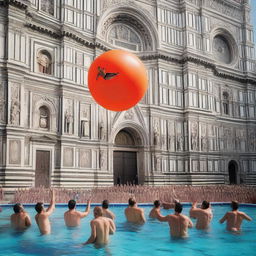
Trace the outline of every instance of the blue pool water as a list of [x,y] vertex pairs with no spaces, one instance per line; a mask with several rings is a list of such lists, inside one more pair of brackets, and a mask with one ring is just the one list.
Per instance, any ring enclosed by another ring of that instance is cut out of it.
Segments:
[[[32,226],[26,231],[22,233],[10,229],[9,217],[12,213],[12,208],[5,206],[0,214],[0,255],[49,255],[86,255],[99,256],[103,255],[114,256],[138,255],[159,256],[169,255],[184,256],[242,256],[256,256],[256,207],[240,207],[240,210],[245,212],[254,219],[252,222],[244,221],[241,234],[234,234],[230,233],[225,230],[225,224],[219,224],[218,220],[230,209],[228,205],[213,206],[213,211],[214,217],[209,231],[199,231],[194,228],[189,230],[189,238],[172,240],[169,235],[169,228],[168,224],[149,219],[148,216],[151,207],[144,207],[147,222],[142,226],[131,225],[125,221],[124,212],[125,207],[121,206],[109,207],[116,215],[116,222],[117,230],[115,234],[110,237],[109,244],[103,248],[95,248],[94,245],[89,245],[79,248],[79,244],[87,240],[90,235],[90,221],[93,217],[92,212],[86,218],[82,220],[81,226],[77,228],[69,228],[65,227],[63,217],[66,207],[61,206],[57,207],[54,213],[50,218],[52,226],[52,234],[47,236],[41,236],[36,225],[34,218],[35,212],[34,207],[26,207],[27,212],[29,213],[32,219]],[[162,210],[163,216],[174,212],[172,210]],[[183,212],[187,216],[189,211],[189,206],[185,206]],[[84,207],[78,205],[77,209],[83,211]]]

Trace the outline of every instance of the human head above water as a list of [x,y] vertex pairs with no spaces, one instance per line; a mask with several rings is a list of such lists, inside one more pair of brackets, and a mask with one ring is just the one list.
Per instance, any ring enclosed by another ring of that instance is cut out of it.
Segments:
[[160,201],[159,200],[155,200],[154,203],[154,205],[156,208],[160,207]]
[[231,207],[233,211],[237,210],[239,206],[239,205],[238,201],[232,201],[231,203]]
[[128,202],[129,206],[133,207],[136,203],[136,200],[133,198],[129,198]]
[[20,203],[16,203],[13,207],[14,212],[16,213],[20,213],[23,209],[22,205]]
[[180,213],[182,212],[183,207],[180,203],[176,202],[178,203],[175,203],[175,212]]
[[107,200],[103,200],[102,204],[102,208],[107,209],[108,209],[109,205],[109,201]]
[[208,209],[210,207],[210,203],[208,201],[204,200],[201,205],[201,208],[204,209]]
[[71,210],[75,208],[76,206],[76,201],[72,199],[73,200],[69,200],[68,204],[68,208]]
[[38,202],[35,206],[35,210],[39,213],[41,213],[43,211],[44,207],[43,203],[42,202]]
[[97,205],[94,209],[94,217],[99,217],[103,215],[102,208],[98,206]]

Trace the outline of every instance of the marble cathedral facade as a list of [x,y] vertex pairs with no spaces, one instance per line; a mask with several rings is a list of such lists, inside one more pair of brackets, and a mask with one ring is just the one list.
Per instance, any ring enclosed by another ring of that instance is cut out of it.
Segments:
[[[250,4],[245,0],[0,0],[0,186],[11,190],[17,187],[46,186],[79,187],[104,186],[122,183],[134,183],[154,185],[179,184],[224,184],[235,183],[256,184],[256,70],[253,39],[253,29],[250,23]],[[139,104],[130,110],[122,112],[107,111],[96,104],[89,94],[87,83],[88,68],[95,57],[108,50],[121,47],[138,55],[147,67],[149,88],[145,96]]]

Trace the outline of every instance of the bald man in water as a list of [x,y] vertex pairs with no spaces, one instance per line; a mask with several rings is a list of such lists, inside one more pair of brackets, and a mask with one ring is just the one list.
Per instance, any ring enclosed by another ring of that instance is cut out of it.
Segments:
[[146,220],[144,214],[144,210],[138,207],[137,208],[136,201],[134,198],[129,198],[128,202],[129,206],[125,209],[125,215],[127,219],[127,221],[137,224],[142,224],[146,222]]
[[226,213],[223,218],[219,221],[221,224],[227,221],[227,225],[226,228],[228,231],[232,231],[236,232],[240,231],[240,227],[244,219],[248,221],[252,221],[252,219],[247,215],[243,212],[239,211],[238,210],[239,205],[237,201],[232,201],[231,204],[232,211]]
[[13,228],[18,229],[25,229],[31,226],[31,222],[30,217],[26,211],[25,211],[23,207],[20,203],[18,203],[13,206],[14,214],[11,215],[11,224]]
[[49,217],[53,212],[55,208],[55,191],[53,190],[51,190],[51,201],[50,205],[47,209],[46,211],[44,208],[43,203],[40,202],[36,204],[35,209],[37,212],[35,219],[41,233],[42,234],[44,235],[52,233],[51,232],[51,227],[49,219]]
[[212,219],[212,211],[210,207],[210,203],[207,201],[203,201],[201,205],[201,208],[197,208],[197,202],[194,202],[190,210],[190,217],[193,218],[197,219],[196,228],[199,229],[207,229]]
[[116,228],[114,223],[112,220],[112,219],[105,217],[102,216],[103,212],[101,207],[96,206],[94,209],[94,216],[95,218],[91,221],[90,226],[91,224],[91,235],[88,240],[84,243],[82,244],[84,245],[92,243],[94,243],[98,245],[103,245],[108,243],[109,238],[109,234],[113,234],[115,232]]
[[160,212],[158,216],[157,215],[157,219],[162,222],[167,222],[169,223],[171,236],[174,238],[183,238],[188,236],[187,231],[188,228],[192,228],[193,226],[193,224],[191,220],[186,216],[181,214],[183,208],[181,204],[180,203],[176,203],[175,206],[175,212],[176,213],[165,216],[165,217],[160,214]]

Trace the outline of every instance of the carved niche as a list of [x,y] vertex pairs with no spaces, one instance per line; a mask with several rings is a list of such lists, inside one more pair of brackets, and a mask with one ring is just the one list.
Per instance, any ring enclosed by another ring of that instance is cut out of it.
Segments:
[[63,150],[63,163],[64,167],[72,167],[73,165],[73,148],[65,147]]
[[73,132],[73,101],[69,99],[66,99],[65,101],[65,105],[66,107],[64,111],[64,132],[68,134],[72,134]]
[[198,150],[198,124],[196,122],[192,122],[191,125],[192,128],[191,133],[191,150],[196,150],[194,151]]
[[90,122],[91,118],[90,111],[90,106],[85,104],[81,104],[81,109],[80,113],[81,119],[81,136],[84,137],[89,137],[90,135]]
[[41,10],[46,12],[52,15],[54,15],[54,0],[41,0]]
[[44,50],[42,50],[38,52],[37,57],[38,70],[40,73],[49,74],[51,75],[52,73],[52,59],[51,55],[48,51]]
[[80,149],[79,152],[79,163],[80,167],[85,168],[91,168],[91,150]]

